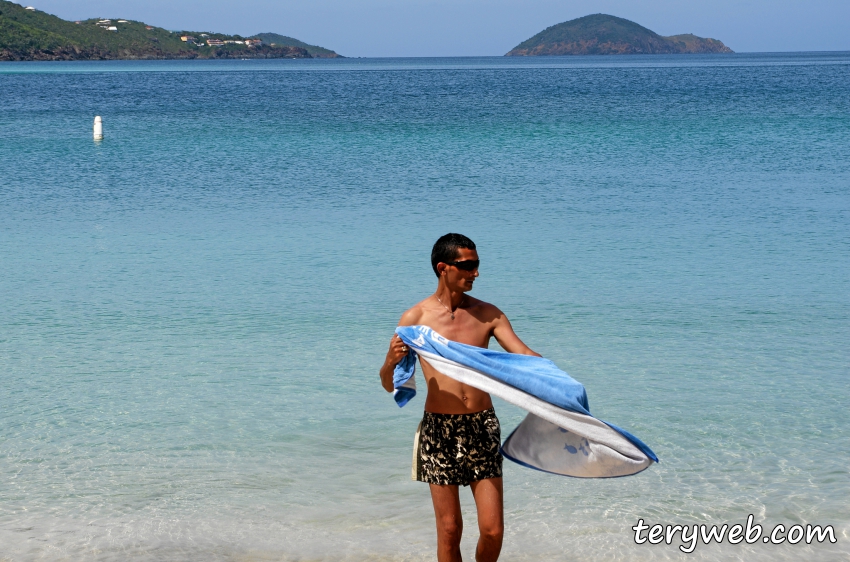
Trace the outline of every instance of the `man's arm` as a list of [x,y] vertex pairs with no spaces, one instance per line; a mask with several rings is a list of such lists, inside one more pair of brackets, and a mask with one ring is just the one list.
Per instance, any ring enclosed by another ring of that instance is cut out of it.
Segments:
[[510,353],[542,357],[541,355],[530,349],[514,332],[509,320],[500,310],[496,309],[498,312],[494,324],[493,335],[501,347],[506,351]]
[[[394,388],[393,381],[393,375],[395,367],[408,353],[406,346],[397,334],[393,334],[385,360],[379,372],[382,386],[387,392],[393,392]],[[414,307],[403,314],[398,325],[403,326],[415,325],[419,319],[420,315]]]

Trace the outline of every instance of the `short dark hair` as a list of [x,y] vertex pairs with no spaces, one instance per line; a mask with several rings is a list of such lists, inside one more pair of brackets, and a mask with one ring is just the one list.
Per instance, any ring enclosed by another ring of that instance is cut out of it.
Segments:
[[458,252],[461,248],[465,249],[476,250],[475,243],[470,239],[462,234],[454,233],[449,233],[440,237],[434,244],[431,255],[431,261],[434,272],[439,278],[439,273],[437,267],[437,263],[447,263],[455,260],[458,256]]

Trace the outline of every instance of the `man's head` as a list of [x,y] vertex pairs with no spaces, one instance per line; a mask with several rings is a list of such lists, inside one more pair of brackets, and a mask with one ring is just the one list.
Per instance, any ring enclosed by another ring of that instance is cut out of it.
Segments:
[[463,287],[457,287],[463,290],[470,290],[475,279],[478,275],[478,256],[474,242],[463,234],[449,233],[439,238],[433,246],[431,257],[432,267],[438,278],[447,277],[446,281],[453,285],[459,282]]

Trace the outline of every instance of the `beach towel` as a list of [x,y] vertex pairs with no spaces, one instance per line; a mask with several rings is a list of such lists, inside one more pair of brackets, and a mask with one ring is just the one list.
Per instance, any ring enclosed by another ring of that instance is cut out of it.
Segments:
[[410,351],[395,368],[393,397],[401,408],[417,394],[414,375],[417,355],[442,374],[502,399],[529,412],[526,417],[502,444],[501,452],[505,458],[527,467],[559,475],[587,478],[601,478],[627,476],[643,471],[658,459],[651,449],[636,437],[612,424],[596,419],[590,414],[587,396],[583,386],[547,359],[486,349],[451,341],[426,326],[402,326],[395,330]]

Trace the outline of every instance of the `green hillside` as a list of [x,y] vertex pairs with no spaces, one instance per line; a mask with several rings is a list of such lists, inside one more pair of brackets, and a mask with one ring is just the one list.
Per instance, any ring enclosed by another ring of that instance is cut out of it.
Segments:
[[331,50],[318,46],[308,44],[294,38],[268,32],[270,33],[261,33],[251,36],[251,38],[257,38],[270,45],[291,46],[306,49],[312,57],[319,58],[339,58],[342,56]]
[[[0,0],[0,61],[31,60],[95,60],[118,59],[183,59],[206,58],[312,58],[310,52],[304,47],[296,45],[243,44],[244,37],[223,34],[186,31],[174,32],[135,21],[114,19],[106,20],[91,19],[75,22],[68,21],[38,10],[28,10],[16,3]],[[181,40],[181,36],[190,37],[188,41]]]
[[614,16],[602,14],[594,14],[558,24],[548,28],[520,44],[510,51],[506,56],[613,54],[664,54],[687,53],[731,53],[731,50],[718,40],[702,38],[689,34],[664,37],[634,22]]

